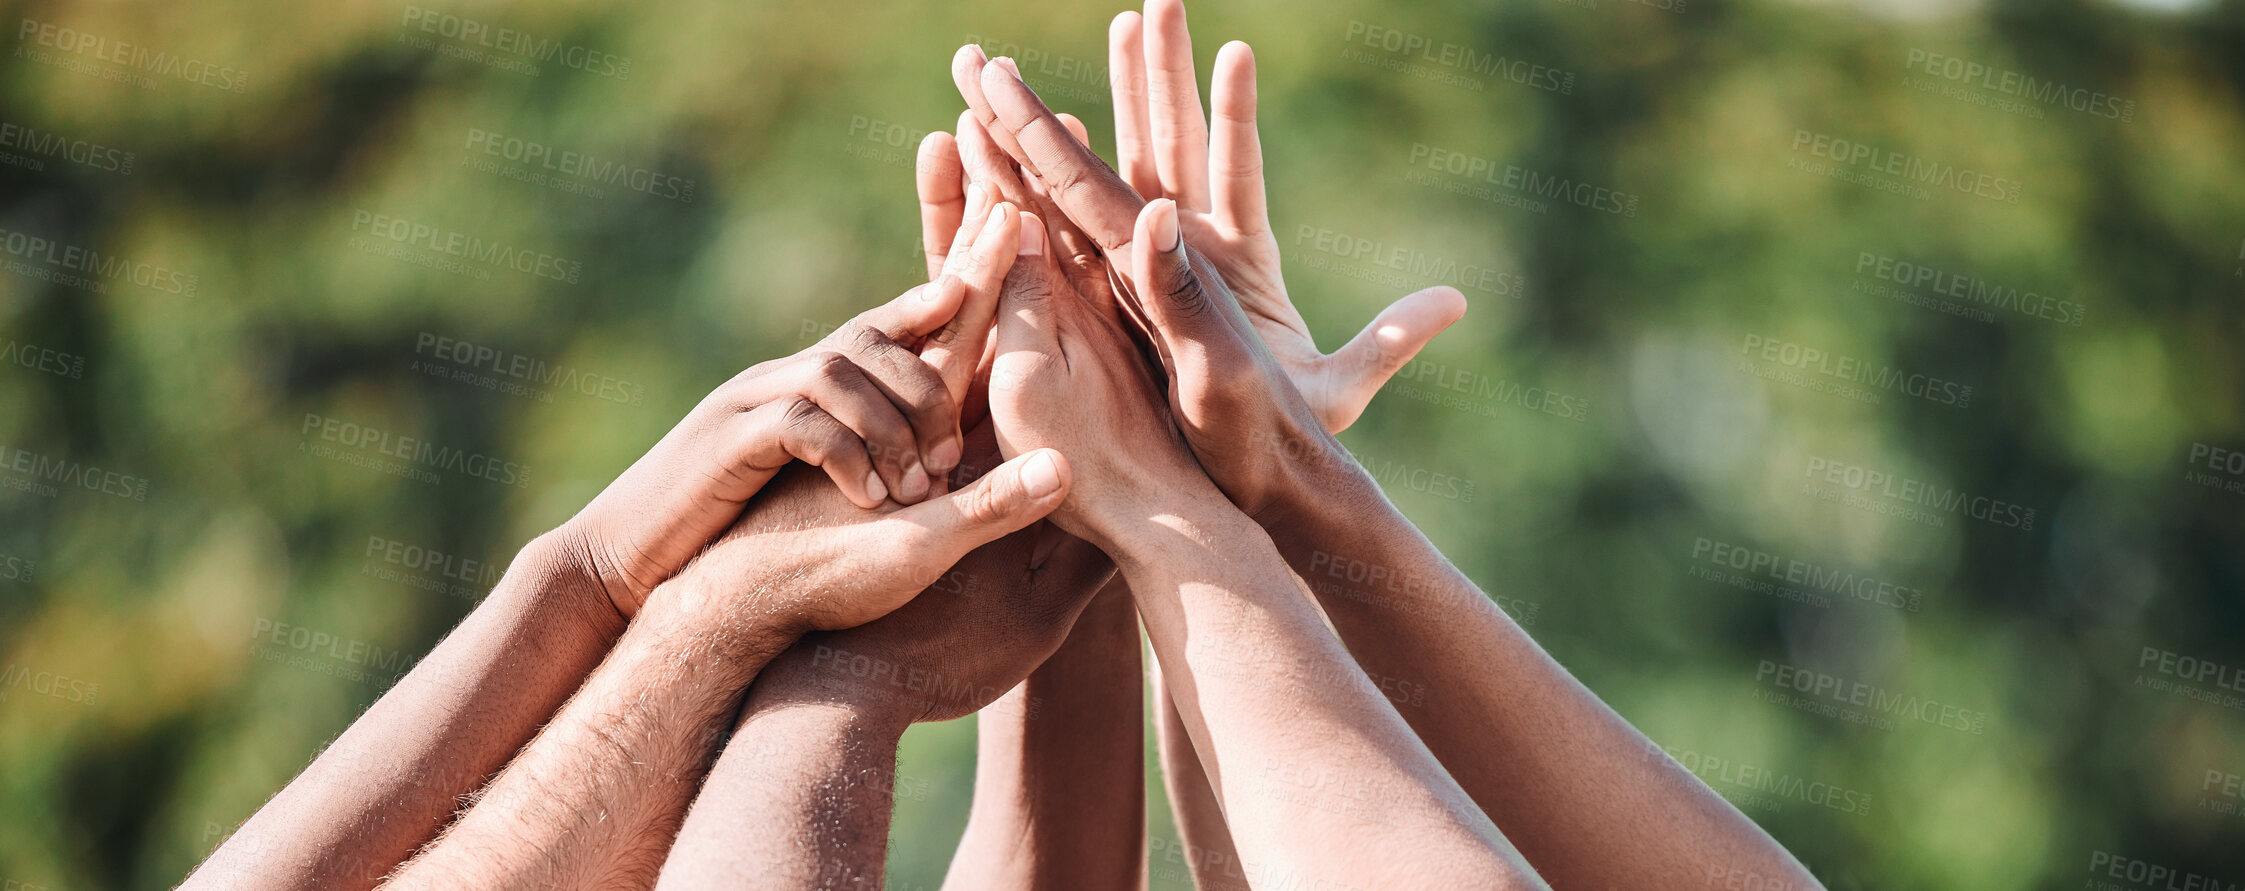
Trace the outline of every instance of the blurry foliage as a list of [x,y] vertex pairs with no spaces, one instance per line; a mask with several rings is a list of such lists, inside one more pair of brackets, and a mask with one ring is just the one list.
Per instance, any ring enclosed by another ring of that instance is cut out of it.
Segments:
[[[1193,7],[1202,71],[1225,38],[1256,45],[1273,211],[1295,301],[1329,347],[1417,281],[1316,249],[1319,229],[1526,279],[1519,295],[1467,290],[1474,309],[1344,437],[1432,537],[1582,679],[1664,746],[1870,795],[1867,814],[1715,782],[1837,888],[2079,888],[2097,851],[2245,882],[2245,818],[2207,810],[2207,772],[2245,773],[2245,714],[2136,685],[2147,646],[2245,667],[2245,499],[2185,481],[2193,446],[2245,447],[2238,340],[2245,289],[2245,3],[2166,12],[2090,2],[1898,3],[1558,0],[1433,5],[1312,0]],[[274,621],[417,657],[472,605],[380,577],[374,537],[501,565],[524,540],[566,518],[718,382],[913,284],[920,274],[908,136],[954,123],[947,59],[970,35],[1022,56],[1032,83],[1108,141],[1103,6],[884,3],[838,10],[775,3],[313,4],[74,2],[12,4],[7,21],[51,24],[236,71],[240,93],[155,73],[138,85],[66,68],[119,69],[19,34],[0,89],[0,121],[132,153],[129,174],[1,146],[42,164],[0,164],[0,228],[193,275],[192,295],[107,278],[98,292],[33,278],[48,262],[12,254],[0,280],[0,338],[82,360],[79,376],[0,368],[0,446],[145,479],[145,501],[84,490],[1,493],[0,592],[0,878],[47,887],[160,887],[175,882],[381,692],[382,686],[257,658],[251,632]],[[909,734],[891,860],[899,889],[938,884],[972,789],[971,720]],[[1935,528],[1802,495],[1813,459],[1846,462],[2036,508],[2031,532],[1954,517]],[[1804,604],[1694,577],[1702,537],[1921,588],[1922,610]],[[1962,410],[1892,393],[1869,405],[1738,371],[1749,337],[1773,338],[1972,385]],[[1989,713],[1980,735],[1903,721],[1886,732],[1758,700],[1764,659]],[[1799,130],[1992,173],[2022,184],[2015,205],[1942,190],[1920,200],[1790,169]],[[430,485],[307,455],[306,414],[334,417],[528,467],[524,487],[444,473]],[[1415,147],[1461,153],[1638,195],[1634,217],[1557,203],[1539,214],[1414,183]],[[1893,257],[2082,304],[2078,327],[1998,309],[1983,321],[1861,292],[1860,255]],[[2126,123],[2046,105],[2020,114],[1909,88],[1913,51],[1937,53],[2133,100]],[[387,215],[580,264],[574,284],[500,268],[463,276],[355,249],[366,215]],[[426,375],[425,335],[457,339],[641,387],[639,405],[558,389],[534,399]],[[609,184],[597,198],[477,169],[480,131],[693,182],[690,202]],[[1455,86],[1361,61],[1404,57],[1351,39],[1366,24],[1574,73],[1563,94],[1483,73]],[[547,60],[534,76],[448,54],[413,18],[450,14],[630,61],[614,78]],[[1485,397],[1461,411],[1430,401],[1447,381],[1510,382],[1582,401],[1579,422]],[[1183,885],[1183,866],[1156,858],[1157,887]],[[1412,481],[1438,473],[1470,485],[1430,493]],[[1150,776],[1156,834],[1169,833],[1157,777]],[[58,676],[95,695],[40,694]]]

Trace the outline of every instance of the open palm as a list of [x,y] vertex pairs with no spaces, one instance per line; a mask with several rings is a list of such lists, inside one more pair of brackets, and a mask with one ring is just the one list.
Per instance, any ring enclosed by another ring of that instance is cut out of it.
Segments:
[[1213,124],[1203,120],[1189,33],[1181,0],[1147,0],[1144,14],[1123,12],[1110,28],[1110,78],[1115,106],[1118,159],[1124,179],[1148,200],[1164,196],[1176,202],[1185,239],[1216,267],[1265,344],[1328,431],[1336,433],[1353,423],[1382,385],[1435,336],[1463,315],[1466,301],[1456,289],[1440,286],[1418,291],[1393,303],[1347,344],[1330,355],[1322,352],[1285,292],[1279,247],[1269,221],[1256,119],[1254,56],[1246,43],[1231,41],[1218,52],[1211,84]]

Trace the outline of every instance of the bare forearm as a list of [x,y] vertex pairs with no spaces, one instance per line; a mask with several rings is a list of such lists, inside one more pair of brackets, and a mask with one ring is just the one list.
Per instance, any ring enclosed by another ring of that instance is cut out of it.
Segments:
[[659,601],[643,612],[580,691],[441,841],[407,866],[395,881],[397,886],[564,887],[643,886],[653,881],[679,820],[696,791],[740,695],[759,669],[793,637],[773,628],[746,634],[720,629],[699,606]]
[[[1224,810],[1250,881],[1283,883],[1317,875],[1373,885],[1473,884],[1491,887],[1538,887],[1535,877],[1349,660],[1258,526],[1226,505],[1158,521],[1122,546],[1118,555],[1171,693]],[[1392,851],[1420,851],[1406,862]]]
[[1184,861],[1195,888],[1207,891],[1244,891],[1249,887],[1230,830],[1182,718],[1168,692],[1166,683],[1156,676],[1154,705],[1164,781],[1183,852],[1163,858],[1172,863]]
[[1129,592],[1118,578],[1093,598],[1060,648],[1021,684],[979,714],[974,802],[966,829],[945,881],[947,888],[978,889],[1024,888],[1117,889],[1132,891],[1143,886],[1144,794],[1141,669],[1137,621]]
[[837,700],[796,697],[785,691],[760,689],[751,695],[737,730],[718,759],[677,836],[661,872],[662,888],[730,888],[750,885],[766,888],[881,889],[892,807],[897,745],[907,721]]
[[1308,584],[1355,658],[1454,777],[1541,872],[1556,885],[1651,887],[1673,882],[1676,876],[1753,875],[1814,887],[1814,879],[1761,829],[1670,759],[1547,654],[1394,508],[1360,470],[1320,483],[1317,507],[1273,525],[1279,547]]
[[584,680],[621,633],[624,624],[607,599],[541,541],[526,547],[488,598],[191,876],[188,887],[289,887],[369,888],[440,832],[462,802],[508,761]]

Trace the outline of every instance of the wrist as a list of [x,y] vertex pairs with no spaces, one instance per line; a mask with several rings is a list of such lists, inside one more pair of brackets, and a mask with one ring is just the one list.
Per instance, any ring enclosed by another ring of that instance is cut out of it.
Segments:
[[619,636],[629,623],[629,614],[620,608],[587,556],[581,540],[566,524],[538,536],[523,546],[509,564],[498,589],[517,588],[527,591],[533,599],[562,607],[585,624],[612,638]]

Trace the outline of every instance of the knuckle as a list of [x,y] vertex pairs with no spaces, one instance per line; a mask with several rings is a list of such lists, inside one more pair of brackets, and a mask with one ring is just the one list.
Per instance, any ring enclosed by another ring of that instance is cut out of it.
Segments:
[[863,352],[873,350],[891,344],[889,338],[879,330],[871,325],[858,320],[848,326],[844,341],[851,350]]
[[1205,291],[1188,269],[1178,268],[1173,275],[1163,276],[1156,284],[1156,293],[1166,306],[1171,308],[1187,319],[1197,318],[1211,310]]

